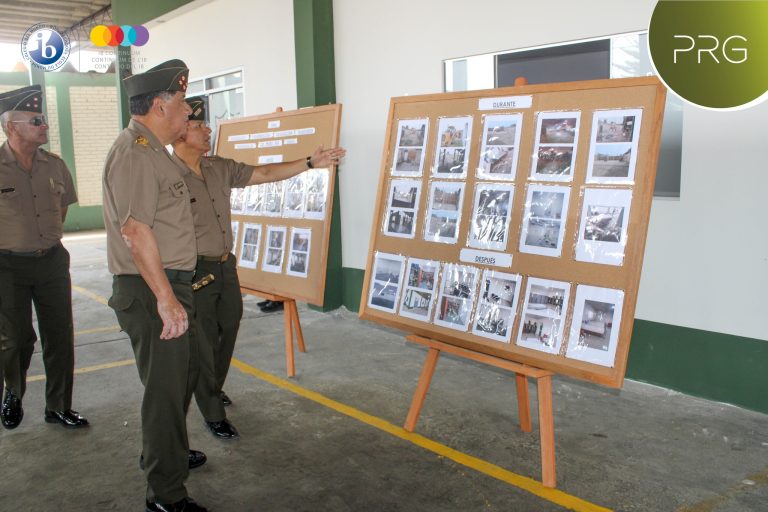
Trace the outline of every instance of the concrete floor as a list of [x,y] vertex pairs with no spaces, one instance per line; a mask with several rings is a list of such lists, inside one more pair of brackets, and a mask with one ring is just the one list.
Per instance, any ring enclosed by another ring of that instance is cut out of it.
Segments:
[[[535,417],[533,434],[519,431],[512,374],[447,356],[441,358],[414,438],[399,437],[426,351],[404,342],[403,334],[358,320],[355,314],[342,310],[326,314],[300,308],[308,352],[297,356],[296,389],[284,389],[285,374],[282,313],[262,314],[255,305],[256,299],[248,296],[235,358],[244,364],[231,370],[226,389],[235,403],[227,412],[243,437],[233,442],[217,441],[206,431],[194,403],[188,421],[192,447],[207,452],[209,463],[193,471],[187,483],[191,496],[214,511],[441,511],[525,511],[598,510],[705,512],[768,511],[768,416],[630,381],[619,392],[565,378],[555,379],[554,392],[558,492],[533,484],[533,493],[521,488],[540,478],[538,427]],[[114,313],[100,301],[109,296],[111,281],[106,266],[104,237],[66,240],[72,256],[77,367],[86,370],[76,376],[74,407],[90,419],[92,428],[73,432],[43,421],[43,379],[32,378],[24,401],[25,417],[19,429],[0,432],[0,511],[23,510],[54,511],[142,511],[145,484],[136,462],[140,449],[139,406],[142,393],[127,337],[117,330]],[[504,469],[497,472],[472,469],[471,456]],[[42,376],[40,354],[36,352],[29,375]],[[531,384],[532,406],[536,406],[535,386]],[[452,449],[461,452],[452,459],[446,455]]]

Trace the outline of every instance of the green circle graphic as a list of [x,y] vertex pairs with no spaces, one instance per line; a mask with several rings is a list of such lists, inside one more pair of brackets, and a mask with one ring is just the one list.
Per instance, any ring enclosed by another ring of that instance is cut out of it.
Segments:
[[661,0],[656,6],[650,23],[648,40],[651,57],[659,76],[671,90],[686,100],[700,106],[718,109],[730,109],[749,104],[768,92],[768,0],[743,1]]

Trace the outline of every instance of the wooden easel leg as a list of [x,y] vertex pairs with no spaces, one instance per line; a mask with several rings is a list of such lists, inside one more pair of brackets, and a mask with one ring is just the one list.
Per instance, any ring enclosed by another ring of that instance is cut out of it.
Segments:
[[537,385],[538,390],[539,420],[541,452],[542,482],[544,486],[552,488],[556,487],[555,445],[554,442],[554,427],[552,405],[552,383],[551,376],[546,376],[538,378]]
[[516,386],[518,406],[518,410],[520,425],[521,429],[525,432],[532,432],[532,424],[530,410],[527,375],[516,373]]
[[417,422],[436,366],[440,351],[434,348],[430,348],[427,355],[416,390],[413,397],[412,402],[404,427],[407,432],[413,432]]
[[295,300],[289,300],[289,306],[292,310],[293,320],[293,327],[295,328],[298,348],[300,352],[305,353],[306,351],[299,315],[296,302]]
[[290,306],[290,301],[286,301],[288,307],[284,307],[284,320],[286,363],[286,369],[288,377],[295,377],[294,348],[293,350],[292,309]]

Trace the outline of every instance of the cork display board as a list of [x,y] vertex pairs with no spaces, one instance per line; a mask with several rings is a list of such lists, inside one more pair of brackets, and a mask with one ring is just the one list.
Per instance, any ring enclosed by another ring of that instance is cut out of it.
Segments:
[[527,86],[479,91],[400,97],[391,100],[360,312],[361,318],[475,351],[616,388],[623,383],[632,330],[654,184],[666,90],[654,76]]
[[[336,170],[333,166],[327,169],[313,169],[287,180],[232,190],[231,199],[234,251],[238,261],[238,275],[243,288],[305,301],[318,306],[323,305]],[[288,162],[310,156],[320,144],[327,148],[337,147],[340,127],[341,105],[335,104],[229,120],[219,123],[216,145],[216,155],[255,165]]]

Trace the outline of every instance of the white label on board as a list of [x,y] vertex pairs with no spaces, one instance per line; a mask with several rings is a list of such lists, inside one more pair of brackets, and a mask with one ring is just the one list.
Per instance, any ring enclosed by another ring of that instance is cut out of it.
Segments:
[[268,128],[270,129],[279,128],[281,123],[281,121],[279,120],[275,120],[271,121],[268,121]]
[[229,142],[234,142],[239,141],[246,140],[250,139],[248,134],[241,134],[239,135],[230,135],[227,140]]
[[262,164],[281,163],[283,160],[283,155],[263,155],[258,157],[258,164]]
[[514,96],[490,98],[484,98],[480,99],[478,109],[481,110],[495,110],[518,109],[531,108],[532,104],[532,95],[526,96]]
[[462,249],[460,252],[460,261],[467,263],[471,263],[506,268],[510,268],[512,265],[512,254],[476,250],[472,249]]

